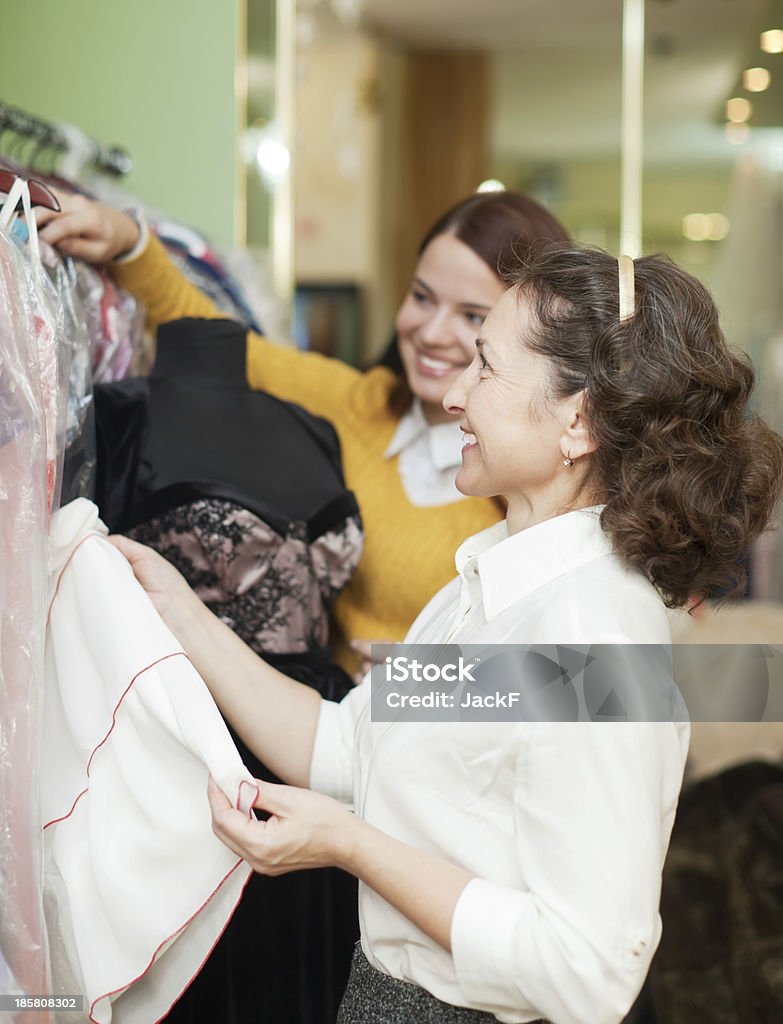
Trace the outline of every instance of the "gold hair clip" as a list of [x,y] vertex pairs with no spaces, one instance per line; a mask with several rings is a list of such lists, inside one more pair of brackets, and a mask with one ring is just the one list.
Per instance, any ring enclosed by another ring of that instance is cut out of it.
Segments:
[[622,254],[618,259],[619,314],[619,320],[622,322],[632,317],[635,311],[635,290],[634,263],[632,257]]

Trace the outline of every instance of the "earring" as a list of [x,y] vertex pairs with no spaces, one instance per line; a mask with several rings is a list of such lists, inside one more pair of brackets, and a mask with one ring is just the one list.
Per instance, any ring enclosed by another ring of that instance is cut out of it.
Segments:
[[570,456],[570,450],[568,456],[562,461],[563,466],[567,468],[573,466],[574,460]]

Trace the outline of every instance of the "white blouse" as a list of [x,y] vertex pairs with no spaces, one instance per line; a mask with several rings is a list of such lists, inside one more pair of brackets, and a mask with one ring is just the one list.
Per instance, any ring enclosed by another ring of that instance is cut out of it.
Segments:
[[[376,969],[418,984],[446,1002],[491,1012],[504,1022],[526,1022],[543,1016],[560,1024],[608,1024],[621,1021],[640,989],[662,931],[658,911],[662,867],[676,808],[688,744],[688,725],[667,723],[371,722],[369,708],[370,686],[363,683],[338,704],[322,703],[311,768],[311,786],[352,804],[358,814],[393,837],[459,865],[475,875],[458,899],[452,923],[452,955],[445,951],[366,885],[359,885],[363,950]],[[655,590],[641,575],[624,569],[601,529],[596,508],[569,513],[510,536],[503,522],[465,541],[456,554],[459,576],[434,597],[411,627],[406,643],[669,643],[666,611]]]
[[414,399],[410,408],[401,419],[385,454],[386,459],[399,455],[398,468],[403,487],[410,502],[419,508],[448,504],[461,500],[465,497],[455,486],[456,472],[461,463],[462,433],[457,422],[430,424],[426,419],[420,400]]

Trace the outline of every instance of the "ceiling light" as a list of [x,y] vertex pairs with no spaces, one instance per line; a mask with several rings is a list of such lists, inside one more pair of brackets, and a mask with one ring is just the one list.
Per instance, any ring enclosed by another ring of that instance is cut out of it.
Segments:
[[274,124],[260,119],[244,131],[242,141],[243,155],[247,163],[255,163],[262,178],[269,188],[273,189],[285,179],[288,173],[290,164],[290,153]]
[[710,213],[708,217],[710,224],[710,231],[708,236],[710,240],[719,241],[726,237],[730,228],[730,223],[727,217],[720,213]]
[[779,53],[783,52],[783,30],[779,29],[773,29],[761,33],[760,42],[760,46],[763,51],[769,53]]
[[688,240],[697,242],[706,241],[718,241],[724,239],[729,231],[730,225],[727,217],[720,213],[694,213],[684,216],[682,223],[682,233]]
[[762,92],[768,88],[771,80],[770,72],[766,68],[760,67],[747,68],[743,73],[743,86],[747,91],[754,92]]
[[726,117],[729,122],[738,123],[746,122],[752,114],[753,109],[750,101],[742,97],[735,97],[726,101]]
[[503,182],[496,179],[488,179],[481,182],[477,187],[476,191],[481,193],[492,192],[505,191],[506,187]]
[[682,231],[684,236],[691,241],[702,241],[706,240],[710,237],[711,225],[710,217],[706,214],[700,213],[691,213],[684,217],[682,223]]
[[746,142],[749,136],[750,129],[746,123],[734,123],[728,122],[725,127],[726,138],[729,143],[735,145],[740,145]]
[[290,164],[290,154],[288,148],[278,139],[270,136],[259,140],[256,152],[256,160],[261,175],[274,183],[281,181],[285,178]]

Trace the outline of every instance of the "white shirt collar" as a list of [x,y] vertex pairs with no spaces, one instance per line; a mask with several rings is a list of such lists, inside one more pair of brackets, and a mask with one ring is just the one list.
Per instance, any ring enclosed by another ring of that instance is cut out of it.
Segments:
[[421,402],[418,398],[414,398],[410,408],[401,419],[385,453],[387,459],[393,458],[415,443],[417,439],[426,436],[430,457],[435,468],[439,470],[449,469],[459,466],[461,462],[462,434],[457,422],[431,424],[427,421]]
[[588,562],[612,553],[612,545],[600,526],[599,516],[604,506],[599,505],[563,514],[509,536],[506,521],[500,522],[466,540],[457,550],[455,560],[458,573],[466,580],[472,566],[477,567],[485,616],[488,621],[550,581]]

